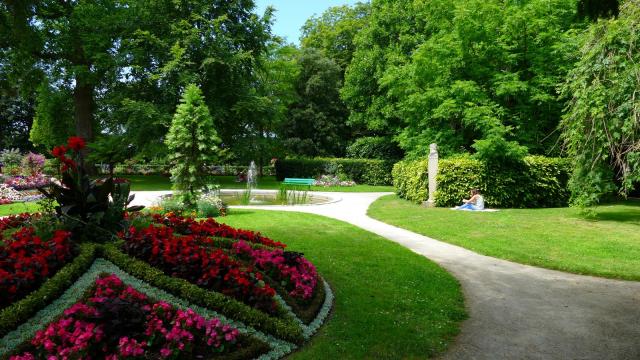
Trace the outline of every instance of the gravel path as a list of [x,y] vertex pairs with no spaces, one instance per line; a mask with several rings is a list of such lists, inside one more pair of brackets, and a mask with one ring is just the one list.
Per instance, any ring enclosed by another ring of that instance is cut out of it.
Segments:
[[[366,213],[370,204],[385,193],[322,193],[327,196],[338,197],[342,200],[328,205],[306,206],[267,206],[250,208],[311,213],[342,220],[398,243],[438,263],[454,275],[462,285],[470,318],[463,323],[462,332],[442,359],[613,359],[640,359],[640,282],[621,281],[571,274],[524,265],[485,256],[372,219]],[[136,203],[147,204],[163,192],[147,192],[137,194]]]

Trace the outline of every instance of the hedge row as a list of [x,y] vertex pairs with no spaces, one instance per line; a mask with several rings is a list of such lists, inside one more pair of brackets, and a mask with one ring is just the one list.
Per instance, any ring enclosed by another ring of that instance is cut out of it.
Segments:
[[[437,179],[438,187],[435,196],[437,206],[446,207],[459,205],[462,198],[469,198],[469,189],[478,188],[484,196],[487,206],[501,208],[530,208],[567,206],[569,195],[567,184],[570,172],[570,164],[566,159],[531,156],[526,157],[522,163],[509,166],[492,166],[470,157],[465,156],[440,160]],[[427,160],[403,161],[395,165],[393,171],[393,180],[398,196],[417,203],[427,200],[428,192]]]
[[235,300],[218,293],[201,288],[185,280],[168,276],[161,271],[140,260],[134,259],[123,253],[114,244],[106,244],[103,248],[102,255],[107,259],[126,272],[137,278],[197,305],[216,311],[221,314],[242,322],[246,325],[262,330],[279,338],[299,344],[304,341],[302,330],[293,318],[275,318]]
[[278,159],[275,164],[276,176],[277,180],[281,181],[287,178],[316,178],[322,175],[331,175],[344,174],[352,180],[359,184],[378,185],[390,185],[392,182],[391,172],[393,167],[393,162],[384,160],[370,159],[317,158],[316,158],[314,159]]
[[37,312],[66,291],[93,263],[96,251],[96,247],[91,244],[81,244],[79,253],[74,260],[63,267],[56,274],[46,281],[36,290],[31,293],[26,297],[1,310],[0,312],[0,339],[33,316]]

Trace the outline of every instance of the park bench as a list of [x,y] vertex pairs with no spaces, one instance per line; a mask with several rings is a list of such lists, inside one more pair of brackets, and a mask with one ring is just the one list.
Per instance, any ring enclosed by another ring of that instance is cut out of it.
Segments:
[[313,185],[314,185],[315,181],[314,179],[298,178],[285,178],[283,182],[284,185],[302,186],[306,186],[308,190]]

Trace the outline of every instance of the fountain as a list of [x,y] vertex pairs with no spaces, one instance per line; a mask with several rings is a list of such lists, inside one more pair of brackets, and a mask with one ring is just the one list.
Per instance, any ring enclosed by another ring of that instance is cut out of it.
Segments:
[[251,161],[250,165],[247,172],[247,184],[246,189],[242,195],[241,204],[246,205],[260,203],[260,201],[256,200],[252,193],[257,186],[257,171],[256,166],[254,161]]
[[255,189],[257,185],[257,172],[256,165],[254,161],[251,161],[247,174],[247,188],[250,190]]

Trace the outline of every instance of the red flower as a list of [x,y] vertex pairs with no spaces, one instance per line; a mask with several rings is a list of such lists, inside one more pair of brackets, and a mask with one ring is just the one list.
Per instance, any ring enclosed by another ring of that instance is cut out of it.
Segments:
[[85,148],[86,144],[85,140],[80,137],[74,136],[68,138],[68,144],[67,142],[68,148],[69,148],[77,152]]
[[67,149],[64,145],[60,145],[53,148],[52,153],[53,156],[57,158],[61,158],[65,156]]

